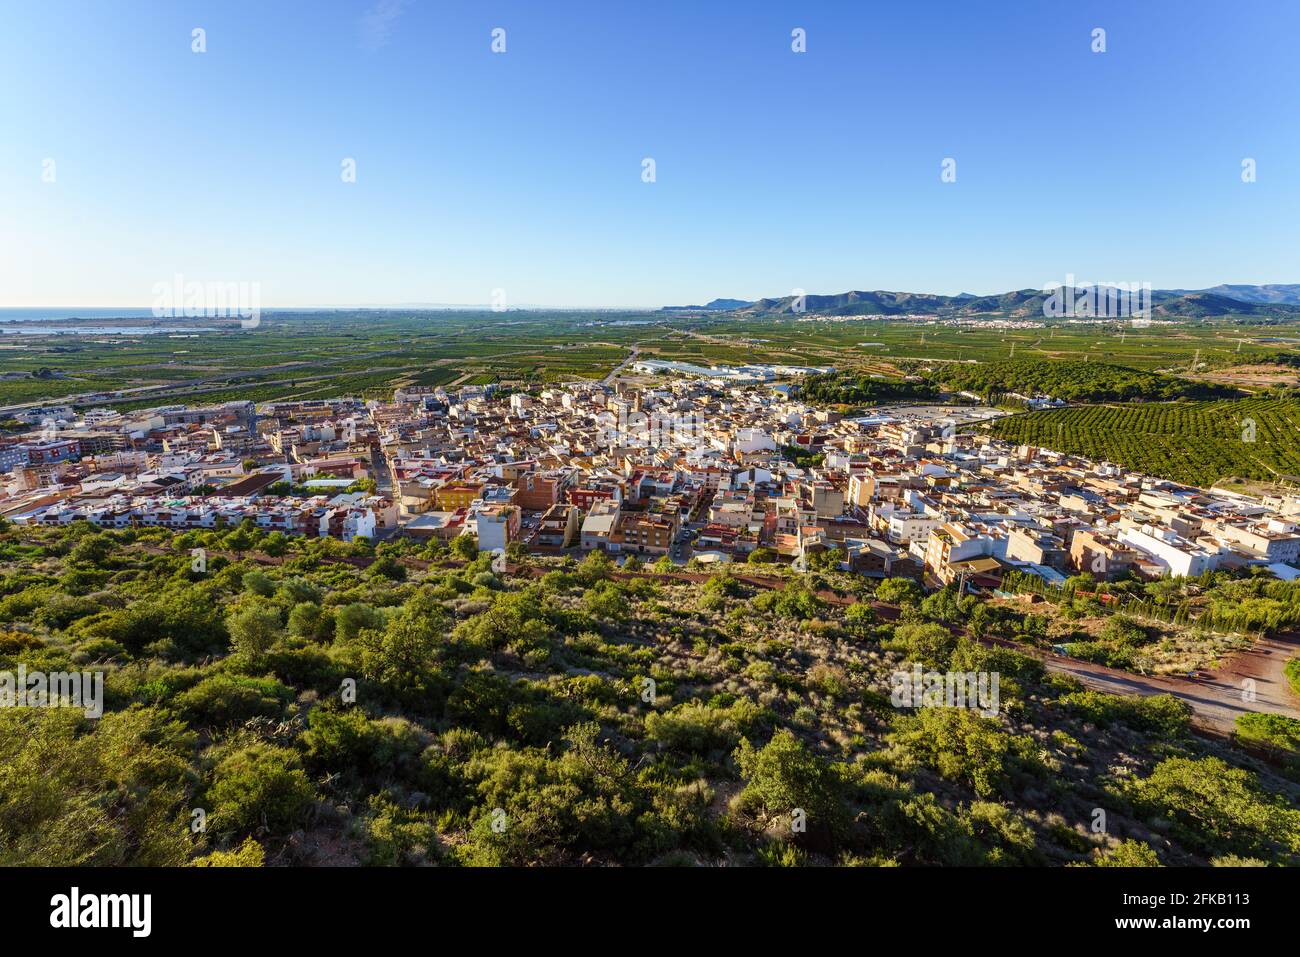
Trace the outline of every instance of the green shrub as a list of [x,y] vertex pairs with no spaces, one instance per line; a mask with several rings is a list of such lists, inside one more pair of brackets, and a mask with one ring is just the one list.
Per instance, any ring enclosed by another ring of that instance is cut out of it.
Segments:
[[1235,721],[1237,736],[1242,741],[1272,749],[1300,754],[1300,720],[1284,715],[1268,713],[1250,713],[1239,716]]
[[672,750],[701,754],[734,748],[742,736],[748,732],[761,713],[760,709],[748,699],[739,698],[726,707],[713,707],[693,702],[680,705],[668,712],[653,712],[645,718],[646,735]]
[[256,678],[220,673],[208,677],[177,696],[173,702],[191,723],[201,726],[228,727],[255,717],[279,718],[283,715],[285,706],[293,697],[293,691],[272,678]]
[[292,750],[263,743],[256,743],[233,752],[222,759],[215,768],[208,797],[211,802],[211,822],[218,830],[248,833],[264,828],[272,833],[283,834],[302,824],[315,796],[313,787],[300,766],[298,757]]

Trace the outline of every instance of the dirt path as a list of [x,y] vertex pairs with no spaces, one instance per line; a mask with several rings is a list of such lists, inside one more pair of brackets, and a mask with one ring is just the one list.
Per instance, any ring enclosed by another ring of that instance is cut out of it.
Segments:
[[[1243,679],[1250,676],[1223,670],[1206,679],[1142,676],[1030,648],[1010,641],[986,640],[985,644],[1003,645],[1040,659],[1050,671],[1074,676],[1088,688],[1112,694],[1147,696],[1159,694],[1169,694],[1187,703],[1193,709],[1193,722],[1199,726],[1224,734],[1234,731],[1237,716],[1254,712],[1277,713],[1300,718],[1300,707],[1280,673],[1286,658],[1272,651],[1277,661],[1275,678],[1255,676],[1255,699],[1247,702]],[[1255,658],[1256,649],[1243,653],[1243,658]]]

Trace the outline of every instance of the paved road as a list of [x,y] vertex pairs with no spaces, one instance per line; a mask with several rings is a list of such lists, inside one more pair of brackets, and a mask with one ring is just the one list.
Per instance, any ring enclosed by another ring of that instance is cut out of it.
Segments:
[[612,384],[625,368],[636,361],[640,353],[639,345],[632,347],[630,354],[602,380],[602,385],[608,386]]

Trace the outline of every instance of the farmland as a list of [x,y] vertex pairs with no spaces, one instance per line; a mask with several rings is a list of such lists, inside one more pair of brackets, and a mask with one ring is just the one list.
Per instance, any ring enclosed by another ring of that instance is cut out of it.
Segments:
[[435,384],[516,381],[536,383],[603,377],[636,348],[643,356],[707,364],[765,362],[827,366],[890,379],[915,371],[932,378],[951,365],[1033,359],[1071,364],[1098,363],[1181,376],[1196,368],[1218,370],[1273,357],[1290,346],[1279,327],[1212,322],[1135,329],[1122,324],[1077,326],[1066,323],[1012,329],[895,321],[801,321],[793,318],[610,312],[331,311],[267,313],[257,328],[146,335],[8,334],[0,338],[0,404],[13,405],[104,393],[127,408],[187,397],[270,399],[304,394],[353,393],[376,398],[402,383]]
[[990,428],[997,437],[1017,443],[1039,446],[1112,463],[1184,483],[1208,487],[1225,478],[1236,477],[1268,482],[1300,482],[1300,401],[1293,399],[1252,398],[1229,401],[1090,406],[1025,413],[1000,420]]

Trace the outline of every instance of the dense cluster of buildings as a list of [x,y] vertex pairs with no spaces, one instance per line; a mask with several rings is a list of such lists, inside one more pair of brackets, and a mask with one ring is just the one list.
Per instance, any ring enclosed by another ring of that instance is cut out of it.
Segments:
[[23,412],[20,419],[35,428],[0,439],[0,514],[19,523],[58,525],[84,520],[103,527],[159,526],[177,530],[227,528],[248,521],[260,529],[294,535],[328,535],[344,539],[371,538],[398,527],[397,504],[368,487],[372,459],[366,410],[359,402],[273,404],[257,409],[252,402],[230,402],[208,407],[169,406],[122,414],[101,408],[79,413],[69,408],[50,407]]
[[34,429],[0,443],[0,513],[20,523],[61,524],[81,519],[106,527],[214,528],[244,522],[286,534],[376,539],[396,534],[445,540],[472,533],[485,551],[522,543],[539,552],[602,549],[614,555],[741,561],[762,548],[771,559],[797,562],[834,548],[843,566],[869,576],[910,576],[932,587],[955,582],[995,588],[1011,569],[1056,583],[1073,573],[1195,576],[1209,570],[1260,565],[1287,579],[1300,574],[1300,496],[1260,497],[1191,488],[1037,448],[1009,446],[963,424],[990,411],[934,406],[887,408],[857,419],[806,405],[769,381],[669,374],[657,367],[653,376],[520,390],[487,386],[398,388],[391,402],[333,400],[161,408],[140,412],[36,410],[28,417]]

